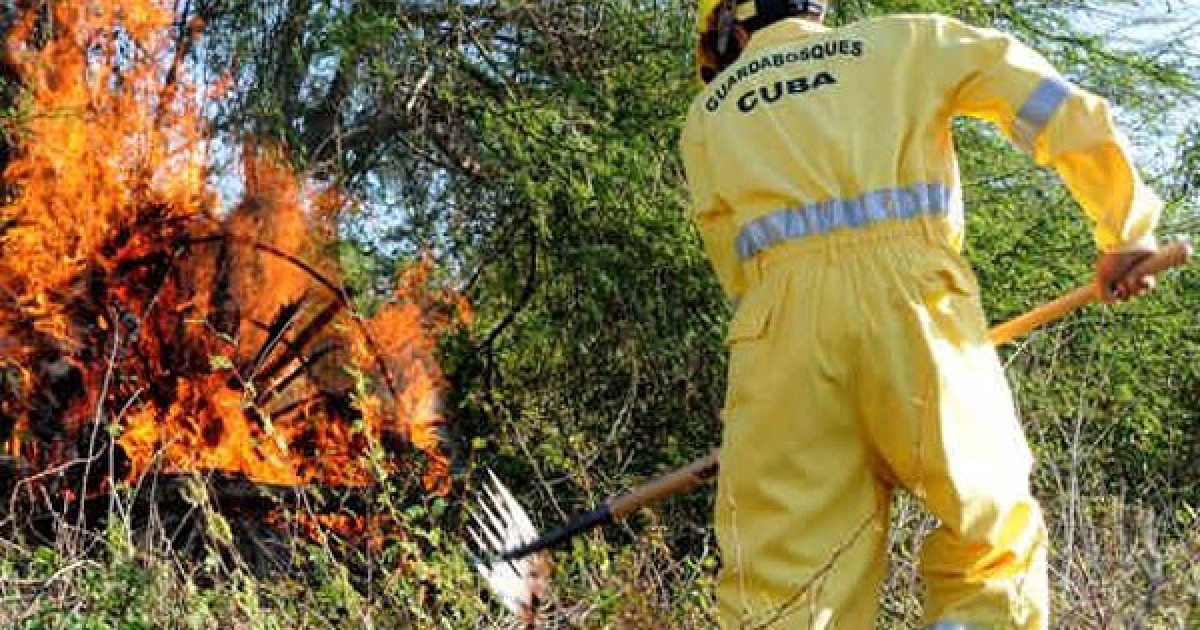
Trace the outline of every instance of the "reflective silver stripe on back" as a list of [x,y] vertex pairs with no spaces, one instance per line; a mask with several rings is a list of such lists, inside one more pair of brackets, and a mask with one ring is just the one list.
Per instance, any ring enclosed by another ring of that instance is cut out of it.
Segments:
[[749,222],[741,228],[736,243],[739,260],[746,261],[764,249],[777,244],[815,234],[823,234],[839,228],[853,228],[892,219],[906,219],[921,216],[937,217],[947,215],[952,205],[951,192],[942,183],[930,182],[903,188],[875,190],[852,199],[823,201],[782,209]]
[[1014,126],[1015,143],[1023,150],[1032,153],[1037,137],[1050,121],[1054,114],[1070,94],[1070,85],[1058,78],[1045,78],[1040,81],[1031,94],[1018,110]]

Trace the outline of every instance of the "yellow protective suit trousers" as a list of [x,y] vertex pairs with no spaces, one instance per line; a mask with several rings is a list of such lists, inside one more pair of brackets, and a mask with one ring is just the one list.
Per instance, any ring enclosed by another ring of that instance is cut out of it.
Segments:
[[949,243],[944,222],[916,218],[811,236],[766,250],[745,265],[749,286],[729,327],[730,366],[716,504],[716,527],[723,563],[716,586],[722,627],[869,630],[873,627],[885,561],[892,489],[902,485],[921,499],[941,524],[924,542],[920,560],[926,590],[925,622],[934,628],[1047,628],[1046,533],[1038,504],[1029,492],[1031,458],[998,357],[989,341],[973,272]]

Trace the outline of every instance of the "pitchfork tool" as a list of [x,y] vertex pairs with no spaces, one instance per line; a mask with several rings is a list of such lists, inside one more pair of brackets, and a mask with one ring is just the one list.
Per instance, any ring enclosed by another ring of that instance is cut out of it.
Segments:
[[[538,538],[529,517],[512,495],[488,470],[493,487],[483,489],[481,504],[485,519],[475,513],[473,535],[486,556],[476,559],[476,565],[512,611],[528,614],[532,601],[513,591],[523,583],[528,592],[530,579],[544,580],[545,575],[522,576],[522,567],[530,567],[529,556],[560,544],[587,530],[619,521],[641,508],[671,496],[685,492],[714,477],[718,470],[719,449],[714,448],[709,454],[690,463],[680,469],[662,475],[571,520]],[[988,339],[995,345],[1003,344],[1099,299],[1099,294],[1094,283],[1088,283],[989,330]],[[1165,245],[1137,267],[1144,274],[1154,274],[1188,263],[1192,253],[1191,243],[1184,237]],[[539,596],[545,584],[538,582]]]

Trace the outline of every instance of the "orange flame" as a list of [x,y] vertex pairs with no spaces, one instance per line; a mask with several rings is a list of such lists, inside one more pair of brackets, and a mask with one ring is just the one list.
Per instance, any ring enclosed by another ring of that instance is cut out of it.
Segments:
[[[89,422],[113,423],[130,479],[148,472],[224,471],[271,483],[369,484],[406,466],[404,462],[377,456],[385,443],[399,437],[427,456],[426,481],[432,487],[445,482],[447,467],[437,429],[442,422],[437,393],[445,385],[435,357],[434,335],[454,324],[454,316],[434,315],[447,300],[456,305],[449,312],[466,312],[454,296],[429,291],[423,269],[404,276],[394,300],[369,319],[353,312],[341,286],[336,261],[328,254],[339,216],[354,204],[335,191],[307,187],[271,152],[247,148],[244,197],[223,217],[217,195],[206,180],[210,146],[200,105],[226,87],[205,93],[188,80],[170,2],[140,0],[121,2],[54,3],[49,27],[31,12],[8,37],[7,59],[18,69],[28,96],[19,118],[20,152],[4,171],[5,182],[16,186],[15,200],[0,208],[0,386],[6,372],[17,382],[21,400],[0,397],[0,424],[8,417],[17,428],[7,450],[50,467],[76,454],[71,441]],[[41,47],[30,45],[36,29],[50,29]]]

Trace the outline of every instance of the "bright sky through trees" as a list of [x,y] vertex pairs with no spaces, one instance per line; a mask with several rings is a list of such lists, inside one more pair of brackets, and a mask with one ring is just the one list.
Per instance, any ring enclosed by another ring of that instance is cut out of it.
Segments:
[[[1089,31],[1103,37],[1107,44],[1118,50],[1139,52],[1155,59],[1178,61],[1190,69],[1193,77],[1200,82],[1200,0],[1150,0],[1143,2],[1116,2],[1100,3],[1078,11],[1079,24]],[[1174,143],[1188,126],[1195,121],[1195,112],[1200,105],[1200,93],[1194,93],[1173,104],[1173,113],[1163,121],[1163,133],[1149,133],[1133,139],[1135,148],[1147,167],[1157,169],[1168,165],[1163,163],[1175,153]]]

